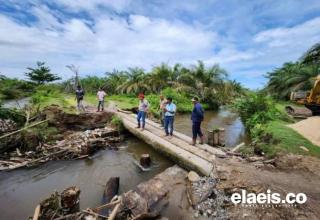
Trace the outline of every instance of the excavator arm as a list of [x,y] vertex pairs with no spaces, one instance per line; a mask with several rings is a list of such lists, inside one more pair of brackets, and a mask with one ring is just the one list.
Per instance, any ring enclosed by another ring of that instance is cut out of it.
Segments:
[[319,104],[320,106],[320,74],[316,79],[315,84],[314,82],[314,87],[311,89],[310,94],[307,99],[308,104]]

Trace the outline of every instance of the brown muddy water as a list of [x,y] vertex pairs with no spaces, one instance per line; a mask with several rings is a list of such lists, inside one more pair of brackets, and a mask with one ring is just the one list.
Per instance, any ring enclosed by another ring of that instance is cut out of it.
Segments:
[[[251,141],[246,133],[245,128],[242,122],[237,114],[225,108],[221,108],[220,110],[216,111],[206,111],[204,120],[202,124],[202,131],[207,137],[207,130],[211,130],[214,128],[225,128],[225,137],[226,147],[232,148],[239,144],[243,142],[248,143]],[[180,132],[192,137],[192,126],[190,118],[190,114],[178,114],[175,118],[175,129]]]
[[[60,161],[53,161],[33,168],[29,168],[0,173],[0,219],[21,220],[33,215],[34,209],[41,200],[47,197],[56,190],[60,192],[67,187],[75,185],[81,188],[80,203],[81,208],[94,207],[101,204],[104,186],[109,178],[113,176],[120,176],[120,194],[133,188],[140,183],[150,179],[174,164],[159,153],[143,142],[132,136],[128,136],[126,141],[120,144],[120,150],[116,151],[108,150],[103,150],[98,152],[90,159],[82,160]],[[205,119],[202,127],[204,132],[215,127],[224,127],[226,130],[226,147],[233,147],[242,142],[249,142],[243,124],[237,115],[225,109],[217,111],[207,111],[205,114]],[[175,123],[175,129],[187,135],[191,136],[191,127],[190,114],[182,114],[176,116]],[[149,153],[154,163],[151,170],[147,172],[142,172],[135,164],[142,153]]]
[[[80,201],[81,208],[94,207],[101,204],[104,186],[109,178],[113,176],[120,176],[120,193],[125,192],[133,188],[140,183],[149,179],[169,167],[173,165],[173,163],[155,151],[148,145],[134,137],[130,136],[120,146],[120,150],[116,151],[108,150],[102,150],[93,155],[92,159],[67,161],[52,161],[34,168],[24,169],[0,173],[0,219],[21,220],[33,215],[34,209],[39,201],[47,197],[56,190],[60,192],[71,185],[75,185],[81,188]],[[142,153],[149,153],[153,161],[153,165],[151,170],[147,172],[143,172],[134,164]]]

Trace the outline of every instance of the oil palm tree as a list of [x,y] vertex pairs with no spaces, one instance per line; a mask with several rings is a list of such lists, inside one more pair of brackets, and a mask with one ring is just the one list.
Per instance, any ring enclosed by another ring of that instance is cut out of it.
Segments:
[[124,71],[113,70],[112,72],[106,72],[106,78],[105,82],[103,86],[104,89],[107,90],[109,94],[114,94],[117,90],[117,88],[125,82],[128,78],[128,72]]
[[148,84],[152,91],[153,92],[158,93],[163,89],[166,87],[167,87],[172,84],[173,76],[173,72],[171,68],[171,67],[164,63],[162,63],[162,64],[153,68],[150,74],[147,75],[145,80],[146,84]]
[[143,69],[139,68],[135,67],[137,68],[129,68],[127,74],[127,80],[123,83],[117,87],[117,91],[121,93],[129,94],[150,91],[150,88],[145,82],[146,75]]

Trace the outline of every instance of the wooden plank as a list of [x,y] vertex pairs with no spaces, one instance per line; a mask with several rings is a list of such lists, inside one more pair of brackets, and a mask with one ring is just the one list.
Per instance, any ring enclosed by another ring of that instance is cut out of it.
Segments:
[[[185,149],[193,153],[198,154],[198,157],[199,156],[203,158],[209,157],[206,159],[210,160],[215,158],[211,157],[210,159],[210,154],[218,155],[219,156],[221,155],[226,156],[225,152],[218,148],[215,148],[206,144],[199,145],[195,146],[190,145],[191,141],[192,143],[192,138],[188,136],[177,131],[174,131],[174,137],[176,137],[177,138],[173,138],[169,141],[176,144],[180,147]],[[153,128],[152,127],[159,129],[160,130],[156,131],[158,133],[162,131],[164,127],[160,127],[160,124],[159,124],[147,119],[146,121],[148,125],[147,129],[150,130],[155,131],[151,129]],[[132,117],[127,117],[128,120],[130,120],[135,123],[135,115],[133,114],[124,114]],[[179,139],[181,140],[176,140]]]
[[[201,149],[207,152],[209,152],[216,155],[226,155],[225,152],[218,148],[213,147],[207,144],[204,144],[200,145],[200,144],[196,146],[196,147]],[[186,135],[176,131],[174,132],[174,136],[175,136],[180,139],[188,143],[190,143],[192,142],[192,138]],[[150,125],[151,125],[160,129],[164,129],[163,128],[159,126],[161,125],[152,121],[153,120],[146,119],[146,122]],[[131,115],[135,116],[132,114],[131,114]]]
[[154,134],[147,130],[142,131],[136,128],[136,123],[132,122],[132,116],[129,116],[126,114],[118,112],[118,115],[123,118],[123,123],[126,129],[127,129],[139,138],[143,140],[157,150],[165,154],[171,158],[176,162],[183,167],[190,170],[194,170],[204,175],[209,176],[213,170],[214,166],[212,162],[208,162],[208,161],[179,147],[174,144],[169,142],[169,141],[158,136],[160,134]]

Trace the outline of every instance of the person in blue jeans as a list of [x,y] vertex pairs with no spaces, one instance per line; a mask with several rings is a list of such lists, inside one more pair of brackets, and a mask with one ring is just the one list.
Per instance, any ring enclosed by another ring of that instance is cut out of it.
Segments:
[[196,140],[198,135],[200,138],[200,144],[204,144],[204,136],[201,130],[201,124],[204,118],[204,111],[197,97],[195,97],[191,100],[194,106],[192,112],[191,116],[192,124],[192,132],[193,136],[192,141],[192,145],[196,145]]
[[174,118],[176,111],[176,106],[173,102],[172,104],[172,98],[170,97],[167,98],[167,103],[164,109],[165,115],[164,125],[165,129],[166,136],[172,136],[173,134],[173,128]]
[[148,111],[149,107],[149,104],[147,100],[145,100],[144,95],[145,94],[141,94],[143,93],[139,94],[139,102],[137,118],[138,125],[137,128],[141,128],[141,130],[144,130],[145,126],[145,121],[146,115]]

